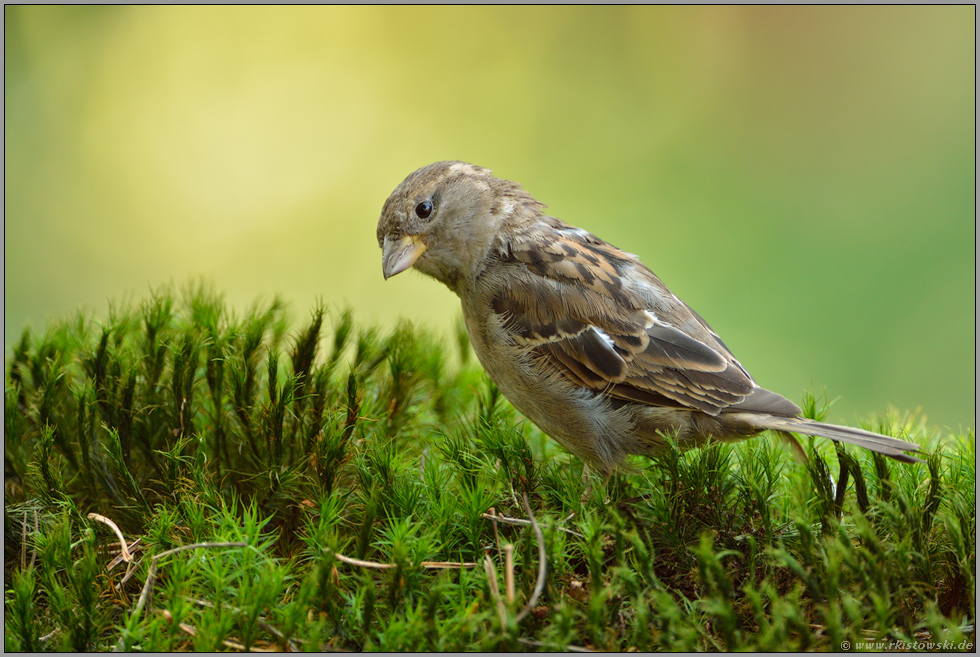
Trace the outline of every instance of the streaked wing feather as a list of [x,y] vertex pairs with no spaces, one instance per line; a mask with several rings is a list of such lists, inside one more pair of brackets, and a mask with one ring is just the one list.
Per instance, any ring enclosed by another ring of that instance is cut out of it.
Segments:
[[[492,303],[517,343],[532,347],[536,356],[578,384],[633,402],[696,408],[713,415],[744,400],[757,388],[750,377],[700,317],[673,296],[653,274],[636,259],[584,231],[570,227],[556,219],[545,216],[524,234],[512,239],[499,249],[502,259],[519,267]],[[662,307],[651,307],[651,300],[664,299]],[[623,277],[630,277],[630,285],[623,284]]]
[[700,341],[667,324],[657,322],[646,331],[650,339],[650,347],[638,355],[646,362],[681,369],[695,369],[713,372],[722,372],[729,366],[722,354]]
[[756,388],[754,392],[740,402],[732,405],[732,409],[760,412],[794,417],[800,414],[801,410],[796,404],[776,393],[762,388]]

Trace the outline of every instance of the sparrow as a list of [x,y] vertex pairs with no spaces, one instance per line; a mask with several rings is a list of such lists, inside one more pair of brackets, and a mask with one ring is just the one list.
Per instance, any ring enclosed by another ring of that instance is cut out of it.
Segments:
[[399,184],[384,203],[377,229],[385,280],[412,268],[441,282],[458,295],[471,344],[485,371],[507,399],[529,420],[579,458],[607,475],[620,468],[628,455],[656,455],[669,447],[668,435],[684,450],[712,441],[736,441],[771,429],[799,449],[791,433],[822,437],[867,448],[902,462],[922,462],[905,451],[919,451],[919,445],[859,429],[822,423],[801,417],[798,405],[758,385],[704,319],[672,293],[640,260],[591,234],[544,213],[546,207],[513,181],[495,178],[489,169],[458,161],[443,161],[418,169]]

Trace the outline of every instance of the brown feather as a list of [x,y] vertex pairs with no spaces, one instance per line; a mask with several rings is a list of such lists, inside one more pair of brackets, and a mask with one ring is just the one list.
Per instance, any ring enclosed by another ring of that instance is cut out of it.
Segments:
[[[741,402],[754,388],[751,378],[700,318],[679,302],[662,317],[637,290],[636,284],[625,285],[619,272],[627,270],[635,277],[640,276],[652,291],[666,287],[636,259],[586,232],[572,228],[552,217],[540,217],[509,236],[501,264],[515,269],[500,288],[492,304],[519,344],[542,344],[537,356],[579,384],[618,398],[636,401],[666,398],[682,406],[695,408],[714,415],[730,405]],[[612,348],[595,333],[600,330],[613,342]],[[674,323],[692,331],[694,335],[677,327]]]

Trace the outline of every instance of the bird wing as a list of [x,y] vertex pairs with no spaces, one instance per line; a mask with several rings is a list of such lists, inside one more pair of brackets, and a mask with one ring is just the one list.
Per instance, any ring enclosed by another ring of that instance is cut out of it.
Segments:
[[511,268],[507,276],[500,276],[491,305],[515,343],[528,347],[544,365],[554,368],[575,384],[621,399],[651,405],[695,408],[713,415],[733,406],[741,410],[779,411],[795,415],[795,404],[761,389],[702,318],[673,295],[659,279],[635,257],[580,229],[574,228],[557,219],[540,216],[522,229],[499,238],[498,247],[503,266]]

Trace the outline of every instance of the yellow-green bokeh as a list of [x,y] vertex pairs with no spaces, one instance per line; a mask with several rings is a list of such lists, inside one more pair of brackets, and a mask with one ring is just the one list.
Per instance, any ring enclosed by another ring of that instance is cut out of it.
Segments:
[[636,254],[714,326],[760,383],[797,400],[810,383],[840,397],[832,418],[846,423],[889,408],[922,409],[936,425],[975,425],[975,7],[514,7],[492,8],[294,7],[5,7],[5,13],[5,348],[30,324],[37,329],[82,305],[104,314],[108,300],[141,295],[159,284],[205,274],[240,309],[259,295],[283,294],[299,318],[320,298],[333,305],[352,304],[359,320],[390,323],[400,314],[446,332],[458,311],[456,299],[443,287],[412,272],[384,283],[374,231],[381,205],[394,186],[413,169],[440,159],[466,159],[520,182],[560,217]]

